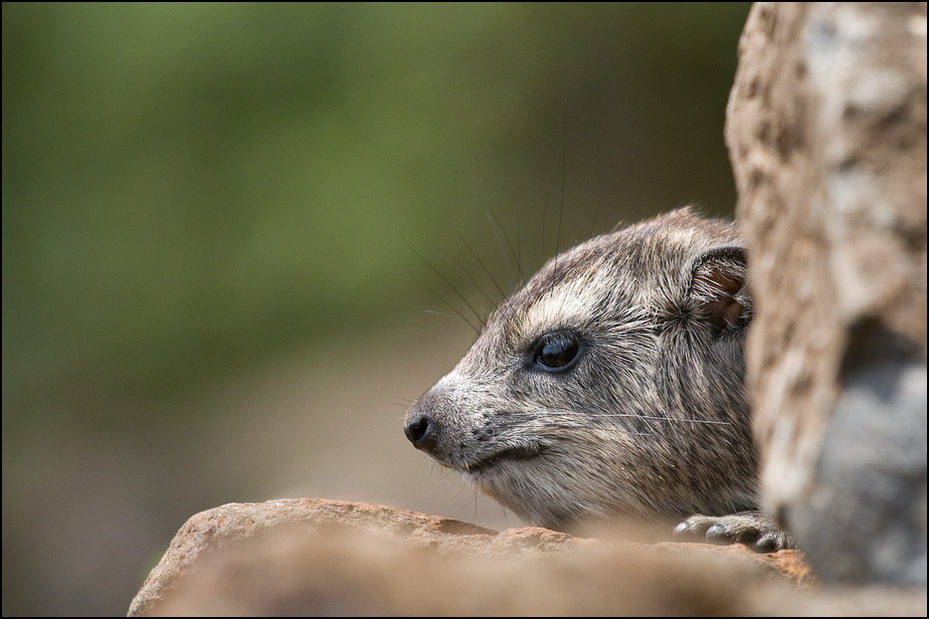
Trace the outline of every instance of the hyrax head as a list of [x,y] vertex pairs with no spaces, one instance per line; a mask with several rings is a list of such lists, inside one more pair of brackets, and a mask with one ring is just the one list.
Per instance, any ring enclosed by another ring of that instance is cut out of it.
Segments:
[[591,240],[551,260],[522,288],[501,304],[462,361],[411,406],[404,421],[408,440],[444,466],[451,467],[531,524],[565,530],[591,519],[632,516],[664,520],[698,513],[718,515],[754,508],[757,465],[744,389],[743,341],[753,308],[746,283],[746,261],[735,225],[700,218],[686,208]]

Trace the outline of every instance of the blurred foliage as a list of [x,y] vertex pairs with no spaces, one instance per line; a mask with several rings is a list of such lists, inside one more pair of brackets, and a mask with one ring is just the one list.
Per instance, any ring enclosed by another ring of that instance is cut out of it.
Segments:
[[[552,254],[557,210],[584,203],[585,214],[561,225],[590,229],[594,210],[603,229],[634,207],[653,212],[699,198],[728,211],[733,198],[721,135],[725,96],[735,67],[735,45],[747,4],[248,4],[192,3],[71,4],[3,3],[3,427],[51,420],[47,402],[67,401],[108,424],[125,413],[107,403],[164,397],[186,391],[248,359],[321,341],[360,322],[426,303],[430,296],[404,273],[432,277],[403,239],[417,250],[448,246],[435,235],[451,222],[479,255],[499,254],[486,214],[493,210],[512,235],[517,216],[522,236],[535,236],[536,253]],[[549,218],[537,233],[529,222]]]

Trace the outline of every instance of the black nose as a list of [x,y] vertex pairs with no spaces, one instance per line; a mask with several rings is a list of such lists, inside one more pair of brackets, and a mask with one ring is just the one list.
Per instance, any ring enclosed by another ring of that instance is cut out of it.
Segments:
[[435,424],[430,419],[428,414],[424,413],[415,413],[406,422],[404,426],[404,432],[408,439],[413,443],[414,447],[428,452],[432,450],[434,446]]

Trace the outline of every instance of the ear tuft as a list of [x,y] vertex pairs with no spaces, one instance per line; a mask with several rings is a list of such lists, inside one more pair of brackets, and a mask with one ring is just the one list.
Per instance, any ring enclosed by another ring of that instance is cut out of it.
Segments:
[[712,250],[703,255],[694,267],[691,283],[690,296],[704,310],[716,333],[720,334],[725,331],[737,330],[747,325],[751,317],[751,299],[747,285],[747,265],[743,248],[736,247],[726,247]]

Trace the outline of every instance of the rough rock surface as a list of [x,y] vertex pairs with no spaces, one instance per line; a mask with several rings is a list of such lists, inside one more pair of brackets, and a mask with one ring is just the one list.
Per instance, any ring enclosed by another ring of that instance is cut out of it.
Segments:
[[927,23],[924,3],[756,3],[740,40],[740,62],[727,113],[726,137],[739,191],[737,213],[749,251],[756,309],[747,352],[756,428],[765,463],[761,490],[770,511],[789,527],[824,582],[926,584],[926,391]]
[[758,555],[739,545],[725,547],[695,544],[663,543],[652,545],[584,539],[541,528],[510,529],[500,533],[462,522],[378,505],[318,499],[288,499],[255,504],[228,504],[193,516],[180,530],[160,563],[153,570],[129,609],[129,615],[304,614],[531,614],[706,614],[757,613],[775,599],[778,609],[799,611],[815,582],[797,550]]

